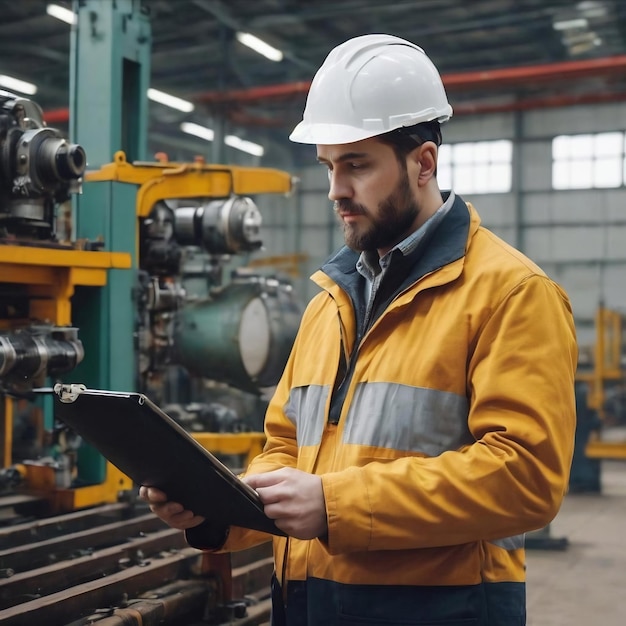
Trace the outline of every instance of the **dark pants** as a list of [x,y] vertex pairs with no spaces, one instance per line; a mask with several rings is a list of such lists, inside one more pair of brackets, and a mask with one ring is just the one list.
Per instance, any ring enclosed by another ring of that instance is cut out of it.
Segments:
[[473,586],[422,586],[348,585],[312,578],[305,581],[288,581],[287,603],[283,603],[282,591],[276,579],[272,582],[272,626],[278,626],[506,626],[524,626],[526,622],[524,583],[485,583]]

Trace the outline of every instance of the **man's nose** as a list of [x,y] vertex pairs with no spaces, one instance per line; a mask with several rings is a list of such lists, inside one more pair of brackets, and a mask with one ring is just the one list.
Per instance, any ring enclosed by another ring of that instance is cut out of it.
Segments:
[[353,189],[346,176],[341,175],[340,173],[331,171],[329,174],[329,191],[328,196],[331,201],[335,201],[346,198],[351,198],[353,194]]

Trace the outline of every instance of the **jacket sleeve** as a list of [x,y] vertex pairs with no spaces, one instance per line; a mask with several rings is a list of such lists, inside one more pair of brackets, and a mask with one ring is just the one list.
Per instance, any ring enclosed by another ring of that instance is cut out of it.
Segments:
[[435,457],[406,457],[387,462],[375,462],[324,475],[322,479],[328,518],[328,548],[331,554],[367,550],[425,548],[512,537],[547,525],[556,515],[566,491],[573,448],[575,425],[574,378],[577,360],[577,350],[572,312],[566,294],[545,276],[532,275],[511,291],[485,321],[476,336],[472,338],[467,366],[467,390],[469,401],[468,425],[475,442],[461,449],[445,452]]

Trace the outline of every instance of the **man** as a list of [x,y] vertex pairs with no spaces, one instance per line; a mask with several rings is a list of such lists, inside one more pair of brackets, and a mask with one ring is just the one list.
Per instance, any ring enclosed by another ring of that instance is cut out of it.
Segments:
[[[246,482],[258,491],[266,513],[290,538],[274,538],[276,569],[273,622],[292,624],[465,624],[515,626],[525,624],[524,532],[546,526],[556,515],[566,489],[574,439],[574,375],[577,359],[574,324],[567,296],[535,264],[482,227],[476,210],[452,192],[441,193],[435,180],[441,126],[452,114],[439,74],[420,47],[388,35],[369,35],[350,40],[332,51],[313,80],[303,118],[290,139],[317,145],[318,160],[329,170],[330,198],[342,223],[347,244],[312,277],[322,290],[307,307],[289,361],[266,414],[267,445],[247,470]],[[188,542],[200,548],[230,550],[244,548],[264,538],[256,531],[216,528],[156,490],[141,488],[141,495],[168,524],[187,531]]]

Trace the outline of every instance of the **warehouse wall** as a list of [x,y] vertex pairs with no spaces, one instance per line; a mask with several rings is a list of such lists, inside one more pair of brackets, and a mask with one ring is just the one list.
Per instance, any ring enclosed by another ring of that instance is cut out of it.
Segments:
[[[571,297],[582,343],[593,341],[592,322],[595,310],[602,300],[607,307],[626,310],[626,188],[556,191],[551,189],[552,152],[551,143],[554,135],[591,133],[626,129],[626,103],[535,110],[523,112],[455,117],[444,128],[444,142],[453,142],[510,139],[514,141],[513,170],[513,189],[510,193],[468,196],[481,215],[484,224],[508,242],[522,250],[565,288]],[[311,147],[311,165],[295,172],[300,179],[299,190],[290,198],[259,198],[264,217],[265,255],[283,255],[304,252],[309,256],[299,267],[300,277],[295,280],[296,289],[305,301],[317,291],[307,278],[343,241],[340,229],[333,215],[327,195],[327,177],[324,169],[315,163],[315,148]]]
[[523,138],[521,161],[521,210],[524,238],[524,251],[565,287],[571,297],[578,324],[581,343],[588,343],[591,332],[591,319],[600,302],[611,309],[626,310],[626,188],[556,191],[550,190],[551,138],[559,134],[592,133],[626,129],[626,104],[618,103],[609,105],[580,107],[529,112],[523,117]]

